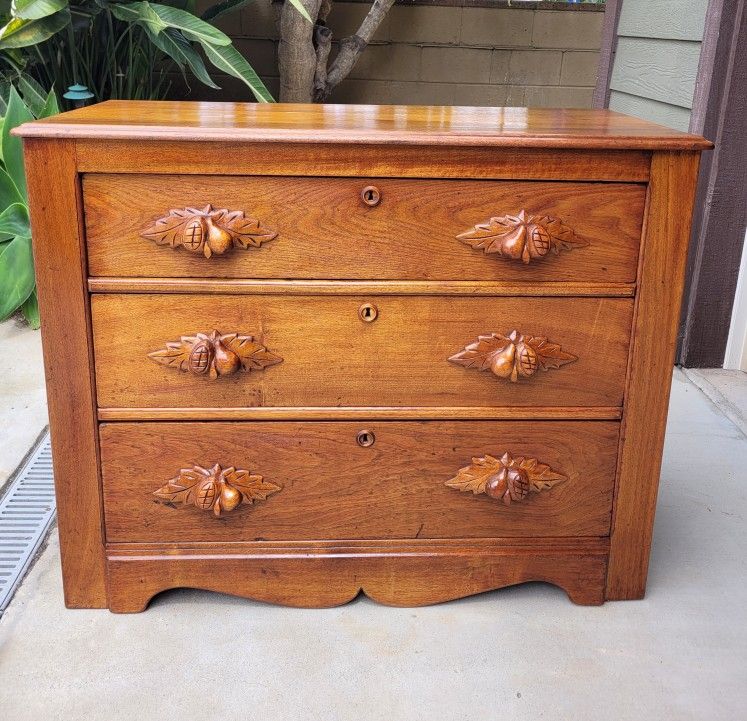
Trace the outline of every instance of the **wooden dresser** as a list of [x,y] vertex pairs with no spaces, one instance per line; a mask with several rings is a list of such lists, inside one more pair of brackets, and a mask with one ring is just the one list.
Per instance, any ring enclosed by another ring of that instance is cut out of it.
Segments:
[[42,320],[66,604],[71,607],[107,607],[116,612],[141,611],[156,593],[176,586],[209,589],[288,605],[320,607],[345,603],[361,592],[386,605],[430,604],[534,579],[558,585],[578,604],[644,595],[682,285],[699,156],[707,141],[608,111],[488,108],[266,105],[112,101],[22,126]]

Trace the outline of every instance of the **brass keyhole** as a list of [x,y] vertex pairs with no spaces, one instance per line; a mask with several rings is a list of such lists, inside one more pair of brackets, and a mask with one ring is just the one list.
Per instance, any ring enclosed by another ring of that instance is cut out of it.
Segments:
[[369,447],[373,445],[375,441],[375,436],[373,432],[369,430],[362,430],[358,432],[356,439],[358,444],[362,447]]
[[378,205],[381,199],[381,194],[378,188],[374,186],[366,186],[361,192],[361,197],[363,202],[370,207],[374,207]]
[[361,305],[358,311],[359,318],[364,322],[372,322],[376,319],[378,315],[378,311],[375,305],[369,303],[365,303]]

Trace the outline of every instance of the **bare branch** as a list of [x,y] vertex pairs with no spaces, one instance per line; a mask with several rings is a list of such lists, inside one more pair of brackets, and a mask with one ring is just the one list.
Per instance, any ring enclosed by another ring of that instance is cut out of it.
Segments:
[[328,59],[331,48],[332,32],[327,26],[320,24],[316,24],[314,36],[316,49],[316,66],[314,79],[313,98],[315,102],[319,102],[324,96],[327,83],[327,71]]
[[355,34],[341,40],[339,52],[326,75],[326,81],[323,86],[319,87],[315,84],[314,100],[319,101],[325,100],[333,89],[349,74],[359,57],[370,41],[394,2],[394,0],[374,0],[372,6]]

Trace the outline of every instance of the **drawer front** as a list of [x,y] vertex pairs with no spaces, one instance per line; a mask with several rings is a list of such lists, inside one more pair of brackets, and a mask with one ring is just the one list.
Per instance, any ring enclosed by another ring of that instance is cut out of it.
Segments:
[[106,532],[108,542],[168,542],[285,540],[456,538],[546,536],[604,536],[609,530],[619,424],[611,422],[458,422],[395,422],[140,423],[101,424],[100,432]]
[[634,301],[621,298],[479,298],[449,297],[259,296],[139,295],[93,295],[92,312],[99,407],[153,407],[456,406],[621,406]]
[[644,185],[601,183],[202,176],[86,175],[83,186],[89,266],[91,276],[188,277],[200,278],[379,279],[614,282],[627,283],[635,281],[645,195]]

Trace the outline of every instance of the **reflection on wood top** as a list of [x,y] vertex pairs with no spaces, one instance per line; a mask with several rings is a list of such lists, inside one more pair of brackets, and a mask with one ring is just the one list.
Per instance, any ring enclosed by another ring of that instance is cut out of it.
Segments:
[[711,143],[702,138],[608,110],[528,108],[499,108],[477,107],[273,104],[156,101],[109,101],[25,124],[17,132],[24,137],[55,137],[93,139],[106,139],[328,143],[520,147],[694,150],[711,147]]

